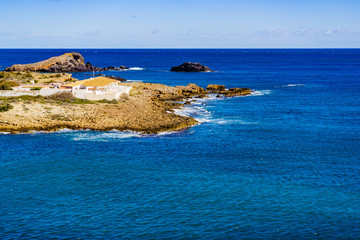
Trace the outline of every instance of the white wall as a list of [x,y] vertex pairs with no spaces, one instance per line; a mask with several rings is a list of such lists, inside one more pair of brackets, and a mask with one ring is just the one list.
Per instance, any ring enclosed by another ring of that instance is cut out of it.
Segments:
[[0,90],[0,96],[5,97],[14,97],[21,96],[25,95],[36,96],[40,94],[40,92],[39,90],[23,91],[7,90]]
[[110,86],[107,91],[89,91],[85,89],[75,89],[73,90],[69,89],[47,88],[43,88],[40,90],[31,90],[28,88],[14,88],[14,90],[0,90],[0,96],[7,97],[14,97],[26,95],[35,96],[39,95],[44,96],[49,96],[56,93],[61,92],[72,92],[76,98],[94,100],[103,100],[101,99],[114,100],[114,99],[118,100],[122,94],[129,94],[132,87],[130,86]]

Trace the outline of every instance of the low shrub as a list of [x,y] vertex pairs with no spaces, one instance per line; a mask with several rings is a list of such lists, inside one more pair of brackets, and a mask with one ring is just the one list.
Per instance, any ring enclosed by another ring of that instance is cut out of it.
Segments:
[[30,88],[30,90],[41,90],[41,87],[32,87],[34,88]]
[[52,95],[46,97],[46,99],[49,99],[59,101],[74,101],[76,99],[72,93],[67,91],[63,91],[63,92],[56,93]]
[[33,75],[29,72],[28,72],[23,76],[26,78],[33,78]]
[[111,100],[104,99],[97,101],[100,103],[105,103],[116,104],[119,102],[115,99]]
[[0,105],[0,112],[4,112],[8,111],[13,108],[13,106],[9,104],[5,104],[7,105]]
[[0,85],[0,90],[13,90],[11,86],[9,85],[11,84],[5,83],[1,84]]

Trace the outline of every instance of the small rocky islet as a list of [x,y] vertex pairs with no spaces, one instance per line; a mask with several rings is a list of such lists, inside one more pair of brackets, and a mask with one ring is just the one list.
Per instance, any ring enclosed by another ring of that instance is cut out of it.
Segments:
[[203,65],[199,63],[188,62],[184,62],[184,63],[178,66],[175,66],[170,69],[170,71],[175,72],[215,72],[209,68],[208,67]]
[[[56,96],[44,97],[40,96],[34,97],[27,96],[17,97],[0,97],[0,106],[6,106],[6,110],[0,113],[0,132],[19,133],[33,131],[54,131],[65,128],[77,130],[86,129],[103,131],[114,130],[128,130],[151,134],[166,131],[180,130],[198,124],[194,118],[175,114],[174,109],[183,107],[185,104],[189,104],[197,98],[206,98],[210,94],[226,97],[241,96],[250,94],[252,90],[245,88],[234,88],[226,89],[224,85],[209,84],[206,89],[193,84],[173,87],[160,84],[133,82],[122,82],[122,84],[132,87],[128,98],[113,102],[99,101],[78,101],[72,96]],[[60,56],[56,59],[51,58],[34,64],[14,65],[4,70],[7,71],[22,71],[53,72],[63,70],[63,72],[88,71],[90,65],[85,63],[84,58],[78,53],[68,53]]]

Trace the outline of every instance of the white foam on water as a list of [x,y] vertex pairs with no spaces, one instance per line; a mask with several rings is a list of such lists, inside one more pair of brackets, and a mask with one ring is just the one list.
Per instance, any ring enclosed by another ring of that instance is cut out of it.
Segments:
[[137,67],[132,67],[127,70],[145,70],[145,68]]
[[273,92],[270,90],[260,90],[258,91],[252,91],[250,95],[245,95],[248,96],[261,96],[270,94]]
[[73,132],[86,131],[91,131],[87,129],[85,130],[76,130],[65,128],[64,128],[56,131],[54,132],[58,133],[69,133]]
[[166,132],[161,132],[156,134],[155,136],[160,136],[173,135],[179,133],[176,131],[164,131]]
[[294,87],[298,86],[302,86],[305,84],[289,84],[285,86],[290,87]]
[[193,105],[187,106],[185,106],[179,109],[174,109],[174,113],[181,116],[192,117],[197,121],[201,123],[205,122],[209,122],[212,114],[203,107],[197,106]]
[[143,82],[143,80],[127,80],[127,82]]
[[145,136],[145,135],[138,132],[130,131],[123,131],[111,130],[113,131],[103,132],[92,132],[80,133],[73,138],[72,139],[72,140],[77,141],[107,141],[121,139],[134,138],[141,137]]
[[[208,98],[193,98],[190,100],[194,100],[190,105],[186,105],[178,109],[173,109],[175,114],[183,116],[192,117],[201,124],[203,123],[220,124],[257,124],[259,123],[255,122],[250,122],[239,119],[231,119],[217,118],[209,111],[205,107],[207,102],[217,100],[222,100],[225,98],[216,98],[217,94],[210,94]],[[255,95],[262,95],[269,94],[272,92],[269,90],[264,90],[262,91],[255,91]]]
[[11,132],[0,132],[0,135],[7,135],[11,134]]

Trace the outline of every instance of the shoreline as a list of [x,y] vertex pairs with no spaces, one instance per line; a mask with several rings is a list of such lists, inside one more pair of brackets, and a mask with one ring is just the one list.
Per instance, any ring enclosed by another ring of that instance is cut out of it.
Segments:
[[[13,98],[2,98],[3,103],[10,104],[11,108],[8,110],[0,113],[0,132],[6,132],[13,134],[31,133],[37,131],[54,132],[62,129],[81,130],[87,129],[97,131],[109,131],[113,130],[124,131],[132,131],[144,134],[156,134],[161,132],[176,131],[182,130],[198,124],[198,121],[192,117],[179,115],[174,110],[190,104],[198,98],[207,98],[209,94],[223,94],[230,97],[234,96],[234,92],[212,89],[206,90],[194,84],[173,87],[160,84],[136,82],[122,83],[122,85],[131,86],[130,97],[117,103],[90,102],[70,102],[66,99],[54,100],[50,98],[38,96],[32,97],[25,96]],[[250,89],[247,93],[237,92],[236,95],[246,95],[250,93]]]

